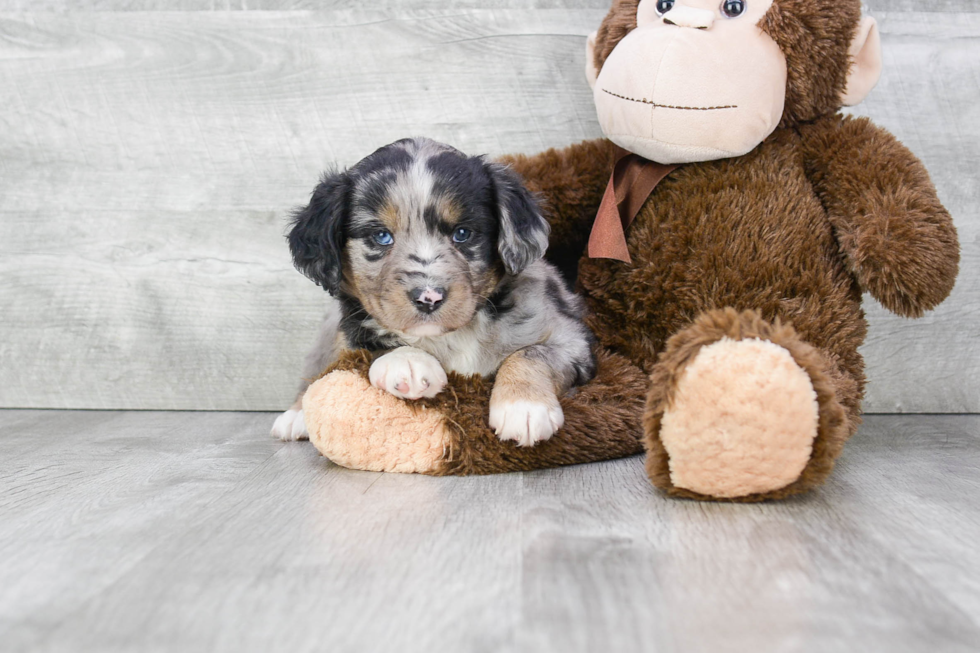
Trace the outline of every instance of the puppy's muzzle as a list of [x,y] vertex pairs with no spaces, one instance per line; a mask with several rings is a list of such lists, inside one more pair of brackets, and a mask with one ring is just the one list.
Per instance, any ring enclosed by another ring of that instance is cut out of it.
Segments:
[[429,286],[424,287],[417,287],[407,293],[418,311],[426,314],[430,314],[434,312],[443,305],[448,294],[445,288],[439,287],[434,288]]

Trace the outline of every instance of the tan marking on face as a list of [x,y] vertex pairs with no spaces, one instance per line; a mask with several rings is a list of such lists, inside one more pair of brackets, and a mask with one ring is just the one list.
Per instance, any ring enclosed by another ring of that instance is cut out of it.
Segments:
[[[452,196],[433,191],[433,181],[423,165],[412,165],[410,179],[403,175],[387,188],[388,198],[376,215],[359,215],[355,218],[362,221],[378,220],[392,234],[394,241],[379,260],[371,261],[378,251],[360,239],[348,241],[343,262],[346,287],[383,329],[411,336],[435,336],[459,329],[469,324],[499,283],[503,272],[499,265],[488,265],[481,259],[468,261],[452,241],[452,230],[442,229],[432,233],[426,224],[426,208],[431,207],[444,225],[456,226],[464,217],[464,206]],[[427,287],[447,289],[446,299],[436,312],[429,314],[420,312],[409,295],[415,288]]]
[[388,201],[380,211],[377,216],[379,220],[383,223],[386,228],[394,234],[398,231],[404,228],[400,216],[398,209],[392,202]]
[[[488,269],[478,262],[470,263],[453,247],[450,236],[442,234],[429,235],[420,216],[404,220],[397,208],[389,205],[377,216],[392,232],[395,243],[382,259],[373,262],[364,257],[368,250],[361,241],[350,241],[345,251],[343,261],[346,289],[355,297],[383,328],[403,334],[432,336],[456,330],[470,323],[486,297],[492,294],[500,278],[499,272],[492,267]],[[446,288],[447,300],[435,313],[428,315],[419,312],[409,296],[411,289],[421,285]],[[440,209],[443,220],[457,220],[462,216],[459,206],[450,201],[442,201]],[[424,243],[426,249],[434,254],[432,264],[424,265],[409,258],[419,253],[420,243]]]
[[341,282],[340,286],[342,291],[355,297],[360,300],[360,295],[358,291],[358,275],[355,273],[350,248],[346,246],[341,253]]
[[450,198],[444,197],[440,197],[435,202],[435,208],[441,219],[448,224],[452,226],[456,225],[462,217],[462,209],[457,203]]
[[487,299],[493,294],[501,280],[502,276],[502,271],[496,267],[491,267],[482,271],[474,280],[474,292],[483,299]]

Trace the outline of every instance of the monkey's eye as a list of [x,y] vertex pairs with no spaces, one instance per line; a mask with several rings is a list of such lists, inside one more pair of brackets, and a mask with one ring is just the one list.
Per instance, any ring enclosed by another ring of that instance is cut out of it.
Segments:
[[454,231],[452,238],[453,242],[458,243],[462,243],[467,241],[470,237],[472,233],[471,230],[464,228],[459,228]]
[[745,0],[724,0],[721,8],[724,15],[730,18],[734,18],[744,13],[746,6]]
[[373,240],[378,244],[384,246],[390,246],[394,241],[393,235],[389,231],[385,230],[379,230],[372,235]]
[[657,0],[655,6],[657,13],[661,16],[672,9],[675,3],[675,0]]

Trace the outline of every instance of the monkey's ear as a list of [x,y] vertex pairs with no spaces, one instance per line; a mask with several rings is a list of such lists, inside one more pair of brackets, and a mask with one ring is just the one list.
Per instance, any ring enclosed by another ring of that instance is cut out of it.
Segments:
[[595,64],[595,44],[597,36],[597,31],[594,31],[587,36],[586,48],[585,71],[587,80],[591,89],[593,88],[596,82],[598,71]]
[[293,212],[292,228],[287,236],[295,267],[333,296],[338,292],[341,279],[341,252],[344,242],[344,226],[347,220],[352,183],[348,173],[324,174],[321,181],[315,189],[308,205]]
[[875,19],[869,16],[863,16],[849,50],[849,57],[851,64],[848,75],[846,88],[841,100],[845,106],[854,106],[863,101],[877,83],[883,68],[880,36]]
[[505,165],[494,163],[487,163],[486,168],[491,180],[496,212],[499,223],[498,250],[507,272],[513,275],[518,274],[533,262],[543,257],[547,247],[550,227],[543,215],[536,199],[524,185],[519,175]]

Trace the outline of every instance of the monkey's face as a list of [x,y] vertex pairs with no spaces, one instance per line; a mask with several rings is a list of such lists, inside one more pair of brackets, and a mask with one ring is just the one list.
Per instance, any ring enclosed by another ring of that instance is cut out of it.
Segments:
[[[749,152],[774,131],[781,119],[786,95],[787,69],[786,59],[776,42],[758,26],[774,0],[641,0],[636,13],[636,26],[612,50],[596,77],[590,73],[600,125],[608,138],[628,150],[660,163],[685,163],[738,156]],[[591,65],[593,40],[591,36],[586,65]]]

